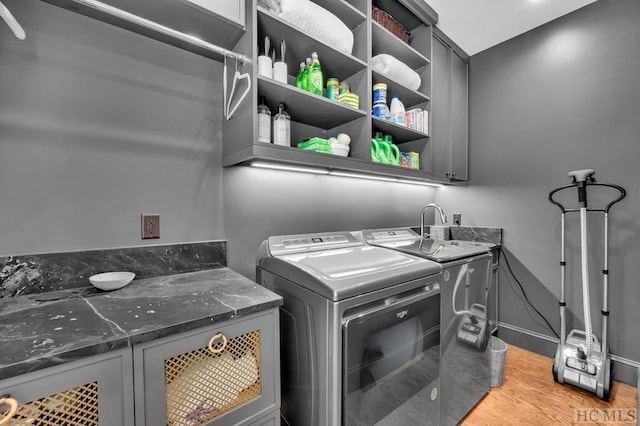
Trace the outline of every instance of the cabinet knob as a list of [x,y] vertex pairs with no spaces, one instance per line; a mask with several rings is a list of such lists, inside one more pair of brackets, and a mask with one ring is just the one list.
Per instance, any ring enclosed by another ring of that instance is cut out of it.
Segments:
[[452,177],[456,176],[456,173],[454,172],[452,173],[451,174]]
[[449,177],[451,173],[450,172],[446,172],[445,175],[447,177]]
[[222,333],[216,333],[210,340],[208,346],[209,351],[214,354],[218,354],[223,352],[226,348],[228,341],[227,337]]
[[14,416],[18,409],[18,403],[16,399],[12,398],[8,395],[3,395],[0,399],[0,406],[9,405],[9,411],[6,413],[4,418],[0,419],[0,425],[7,423]]

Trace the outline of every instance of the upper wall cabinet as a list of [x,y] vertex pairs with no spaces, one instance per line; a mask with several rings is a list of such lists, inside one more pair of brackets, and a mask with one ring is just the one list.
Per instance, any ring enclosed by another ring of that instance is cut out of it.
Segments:
[[465,55],[445,36],[436,29],[433,40],[433,52],[432,137],[432,172],[434,177],[447,179],[455,181],[467,181],[468,175],[468,63]]
[[[223,166],[265,161],[298,166],[310,166],[327,173],[344,171],[420,181],[448,182],[467,179],[467,67],[464,53],[459,53],[453,45],[433,36],[437,15],[423,0],[310,0],[306,2],[287,2],[284,9],[267,7],[276,3],[250,0],[44,0],[225,63],[224,89]],[[258,141],[258,101],[263,98],[273,117],[278,111],[278,105],[284,104],[290,117],[290,145],[284,146]],[[373,94],[373,86],[386,83],[386,103],[390,107],[392,96],[397,95],[409,112],[407,122],[412,117],[413,125],[398,124],[373,114],[376,104]],[[313,51],[318,54],[324,75],[322,93],[312,93],[295,84],[297,71]],[[350,138],[348,156],[340,156],[321,150],[298,149],[297,143],[316,137],[327,140],[345,132]],[[373,151],[379,133],[392,142],[386,153],[396,161],[382,161],[374,156]],[[340,82],[340,88],[350,91],[350,102],[332,99],[325,87],[329,79]],[[270,69],[260,74],[257,64],[265,58],[285,69],[280,78],[274,78]],[[399,159],[419,157],[419,167],[408,168]]]
[[[321,18],[322,11],[310,16],[307,10],[296,11],[261,8],[256,0],[247,0],[247,30],[233,50],[247,52],[252,61],[239,72],[251,75],[251,102],[244,101],[224,123],[224,165],[249,164],[264,161],[340,172],[344,171],[417,180],[431,180],[432,157],[429,131],[424,127],[403,126],[372,115],[374,105],[373,86],[385,82],[387,89],[387,106],[395,94],[403,102],[406,110],[425,111],[424,115],[431,114],[432,78],[431,74],[432,26],[438,16],[427,19],[418,12],[429,8],[419,0],[314,0],[310,3],[327,11],[340,21],[336,26]],[[258,141],[258,103],[263,98],[273,118],[278,111],[278,105],[283,102],[291,119],[291,147]],[[378,132],[389,136],[399,152],[416,153],[420,156],[420,168],[412,169],[372,160],[372,139]],[[324,75],[323,94],[314,94],[296,86],[296,73],[313,51],[318,54]],[[344,132],[351,138],[348,157],[296,148],[297,143],[315,137],[328,139]],[[330,99],[326,90],[327,79],[336,79],[358,97],[357,104],[350,105]],[[272,62],[285,62],[287,77],[278,80],[258,70],[258,61],[265,61],[264,56],[269,56]],[[382,10],[407,32],[405,37],[374,14],[373,8]],[[378,62],[381,56],[391,57],[400,63],[400,68]],[[226,81],[233,81],[235,69],[229,68]],[[346,39],[354,41],[348,50],[342,47]],[[404,69],[408,69],[411,78],[407,79]]]
[[[246,29],[246,0],[94,0],[44,0],[51,3],[87,15],[161,41],[221,61],[222,56],[194,44],[184,42],[161,32],[149,28],[143,21],[148,20],[178,32],[192,36],[209,43],[228,49],[234,48]],[[143,18],[133,23],[119,11]]]

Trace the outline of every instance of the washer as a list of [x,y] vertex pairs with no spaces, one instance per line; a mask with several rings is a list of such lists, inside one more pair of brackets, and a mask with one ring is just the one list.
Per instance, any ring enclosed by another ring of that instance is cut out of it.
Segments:
[[282,414],[291,426],[440,424],[438,396],[441,267],[438,263],[392,250],[366,245],[349,232],[321,233],[270,237],[262,243],[257,256],[257,282],[284,297],[281,311]]
[[366,229],[355,234],[369,245],[387,248],[438,262],[442,267],[441,304],[440,375],[440,403],[441,423],[447,425],[456,425],[489,390],[491,369],[489,353],[487,348],[490,335],[490,323],[488,315],[489,290],[491,285],[492,259],[491,250],[495,245],[488,243],[438,240],[422,237],[410,228]]

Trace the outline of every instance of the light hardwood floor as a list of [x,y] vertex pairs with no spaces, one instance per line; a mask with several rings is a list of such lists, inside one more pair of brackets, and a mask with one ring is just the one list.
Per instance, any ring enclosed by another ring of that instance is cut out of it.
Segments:
[[554,382],[551,371],[552,359],[509,345],[507,352],[502,386],[493,388],[460,423],[465,426],[478,425],[535,425],[612,424],[615,418],[617,425],[638,424],[636,388],[622,383],[613,382],[609,402],[604,402],[592,394],[572,387]]

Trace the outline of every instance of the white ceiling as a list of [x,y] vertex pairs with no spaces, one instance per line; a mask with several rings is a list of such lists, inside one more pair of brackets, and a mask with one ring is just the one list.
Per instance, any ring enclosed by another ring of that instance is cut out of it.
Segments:
[[470,56],[557,18],[591,3],[596,0],[426,0],[427,4],[433,8],[439,15],[437,26]]

